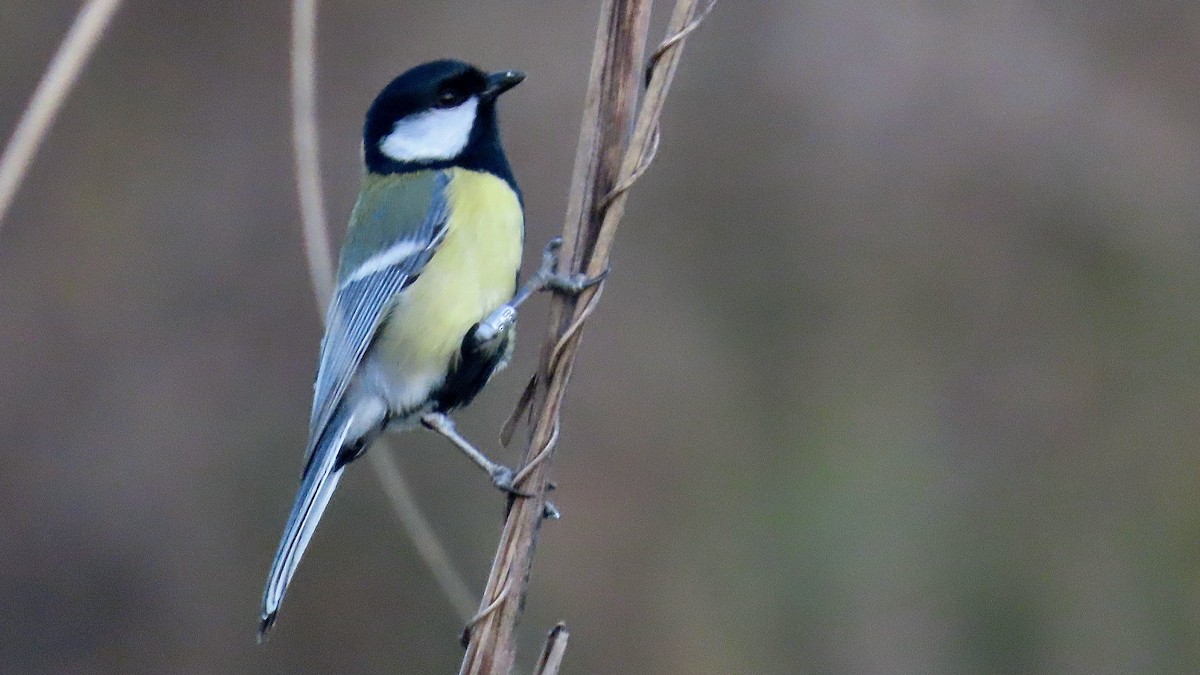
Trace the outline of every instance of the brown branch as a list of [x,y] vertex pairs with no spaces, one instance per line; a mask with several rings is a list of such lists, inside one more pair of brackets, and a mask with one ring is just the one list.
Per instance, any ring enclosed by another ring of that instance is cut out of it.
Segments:
[[[316,0],[295,0],[293,6],[291,56],[293,138],[298,195],[301,202],[301,219],[304,245],[310,278],[322,318],[332,295],[334,275],[331,248],[325,217],[320,177],[315,104],[315,60]],[[417,503],[390,446],[381,438],[368,456],[370,464],[382,486],[395,515],[443,594],[464,621],[471,616],[473,604],[467,585]]]
[[565,624],[560,622],[550,631],[541,656],[533,671],[534,675],[557,675],[560,670],[569,638],[569,632]]
[[120,5],[120,0],[89,0],[80,10],[68,33],[64,38],[42,78],[21,117],[0,158],[0,221],[1,223],[45,135],[111,19]]
[[[713,7],[713,1],[696,17],[697,0],[677,0],[666,39],[654,52],[649,69],[648,85],[640,107],[636,107],[641,58],[647,38],[650,0],[606,0],[596,38],[586,103],[564,228],[559,269],[596,275],[607,269],[614,235],[624,210],[629,188],[647,167],[657,145],[659,117],[686,36]],[[528,588],[529,577],[544,507],[553,451],[558,435],[561,408],[584,321],[595,309],[603,284],[572,298],[557,295],[551,304],[549,330],[531,394],[521,398],[535,413],[519,486],[533,496],[513,502],[502,532],[478,615],[467,628],[468,647],[460,670],[461,674],[510,673],[515,659],[515,630]],[[632,135],[624,142],[637,108]]]

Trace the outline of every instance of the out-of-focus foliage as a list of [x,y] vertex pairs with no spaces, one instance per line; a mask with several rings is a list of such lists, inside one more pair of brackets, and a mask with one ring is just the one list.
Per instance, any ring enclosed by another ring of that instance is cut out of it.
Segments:
[[[1200,4],[1190,1],[812,2],[724,2],[688,45],[668,109],[659,159],[633,194],[608,287],[576,366],[556,471],[564,519],[545,528],[522,641],[526,664],[554,620],[570,621],[569,673],[1016,672],[1186,672],[1200,670],[1200,198]],[[351,470],[301,568],[270,644],[253,643],[260,588],[298,478],[320,326],[303,264],[289,148],[286,3],[201,3],[128,2],[66,105],[0,234],[0,672],[451,672],[459,661],[458,622],[399,530],[367,466]],[[451,55],[530,76],[501,106],[506,142],[528,203],[530,260],[560,225],[597,10],[586,3],[323,2],[319,18],[320,117],[328,202],[339,235],[357,188],[358,127],[368,101],[392,75],[422,60]],[[479,474],[436,437],[414,432],[395,443],[431,517],[476,587],[486,575],[503,503]],[[0,129],[11,129],[78,3],[0,2]],[[513,364],[461,419],[464,430],[489,448],[536,356],[544,305],[523,312],[522,346]]]

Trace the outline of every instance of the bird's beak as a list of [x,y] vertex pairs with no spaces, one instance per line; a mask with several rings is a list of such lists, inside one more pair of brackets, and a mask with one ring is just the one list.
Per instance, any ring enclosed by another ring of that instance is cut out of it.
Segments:
[[491,74],[487,78],[487,86],[482,93],[483,100],[493,100],[501,94],[515,86],[524,80],[525,74],[519,71],[512,70]]

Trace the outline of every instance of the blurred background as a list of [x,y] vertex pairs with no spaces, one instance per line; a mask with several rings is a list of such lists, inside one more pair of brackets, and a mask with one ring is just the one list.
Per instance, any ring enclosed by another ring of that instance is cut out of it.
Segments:
[[[615,250],[615,269],[576,364],[555,471],[563,520],[544,528],[522,631],[520,669],[527,672],[547,630],[561,618],[572,627],[567,673],[791,673],[1194,672],[1200,669],[1200,152],[1200,4],[1190,1],[804,2],[722,4],[688,44],[667,109],[659,159],[634,192]],[[289,137],[287,3],[163,2],[124,5],[61,113],[0,231],[0,667],[5,673],[454,672],[461,624],[403,534],[366,462],[349,471],[298,573],[270,644],[254,645],[260,590],[299,477],[320,327],[301,249]],[[504,137],[528,204],[528,266],[561,224],[598,8],[590,3],[322,2],[319,12],[319,116],[328,212],[338,240],[357,190],[359,126],[369,100],[398,71],[447,55],[530,74],[502,103]],[[476,594],[487,575],[503,505],[483,476],[439,438],[418,431],[391,443],[421,502]],[[80,3],[0,1],[0,134],[10,132]],[[544,327],[544,298],[522,312],[522,342],[515,361],[459,419],[466,433],[511,463],[494,438],[534,363]],[[667,3],[659,3],[653,40],[664,31]]]

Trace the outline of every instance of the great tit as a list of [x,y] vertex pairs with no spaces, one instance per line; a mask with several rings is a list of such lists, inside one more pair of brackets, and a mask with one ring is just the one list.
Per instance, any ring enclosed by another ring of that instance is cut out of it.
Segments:
[[489,74],[460,61],[442,60],[420,65],[398,76],[381,91],[366,114],[363,136],[364,179],[340,256],[336,292],[328,312],[317,372],[305,463],[300,486],[267,580],[261,608],[260,641],[272,625],[291,578],[346,465],[362,454],[382,431],[424,425],[446,436],[490,474],[495,485],[514,492],[512,470],[490,461],[457,433],[446,413],[470,402],[512,353],[515,307],[533,291],[546,286],[574,293],[595,280],[563,279],[553,274],[553,249],[548,247],[541,271],[515,296],[522,252],[524,221],[521,195],[500,143],[496,110],[496,97],[524,80],[516,70]]

